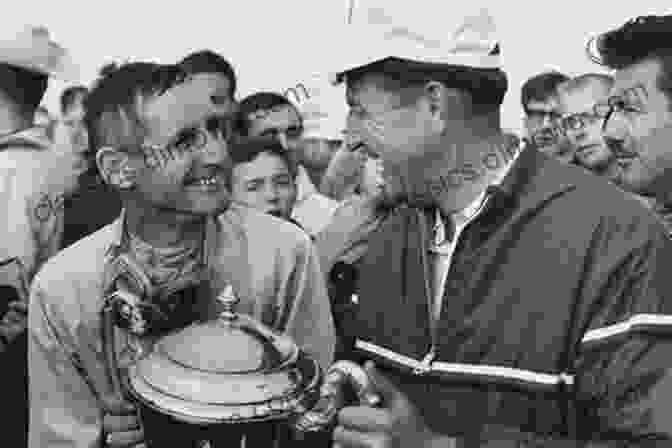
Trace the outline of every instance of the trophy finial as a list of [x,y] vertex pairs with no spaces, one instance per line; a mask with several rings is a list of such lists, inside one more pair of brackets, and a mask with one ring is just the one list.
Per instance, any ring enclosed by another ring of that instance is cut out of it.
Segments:
[[220,315],[224,320],[229,321],[233,321],[237,319],[237,314],[235,310],[236,306],[239,302],[239,298],[233,293],[233,289],[231,285],[227,285],[222,292],[218,295],[217,299],[223,304],[224,308]]

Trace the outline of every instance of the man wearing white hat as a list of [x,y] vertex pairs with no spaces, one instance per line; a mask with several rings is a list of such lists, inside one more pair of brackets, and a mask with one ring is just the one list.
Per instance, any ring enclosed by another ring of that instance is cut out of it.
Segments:
[[0,178],[4,187],[0,190],[2,207],[6,207],[6,212],[0,221],[3,257],[17,257],[25,268],[27,277],[31,278],[45,259],[52,255],[58,246],[58,229],[61,224],[61,195],[73,179],[59,176],[65,163],[49,151],[51,144],[43,129],[33,125],[34,114],[40,103],[46,90],[49,76],[57,76],[66,79],[74,74],[74,67],[65,50],[51,40],[47,29],[29,27],[5,40],[0,39]]
[[3,356],[3,394],[8,409],[13,409],[6,418],[7,437],[19,446],[27,446],[26,314],[28,284],[43,261],[53,255],[58,248],[62,221],[62,193],[75,181],[64,174],[67,162],[54,154],[45,128],[34,125],[35,113],[45,93],[49,76],[66,75],[72,67],[66,51],[52,41],[46,29],[29,27],[15,33],[4,27],[0,37],[0,209],[0,286],[3,290],[3,310],[7,307],[5,301],[11,301],[0,323],[0,352]]
[[332,225],[316,239],[324,270],[333,275],[332,266],[347,264],[358,271],[356,319],[352,322],[353,356],[377,362],[366,367],[382,398],[380,407],[353,406],[342,409],[333,439],[343,447],[397,447],[644,446],[672,440],[672,418],[666,408],[672,395],[669,367],[672,363],[672,306],[667,298],[672,284],[667,268],[672,261],[672,248],[663,227],[637,203],[607,183],[572,166],[563,165],[529,146],[512,158],[515,140],[503,135],[499,123],[500,106],[507,86],[491,15],[464,4],[419,0],[409,3],[368,0],[352,8],[349,29],[340,35],[346,59],[335,71],[346,84],[350,109],[348,131],[361,137],[353,145],[365,145],[382,156],[392,205],[382,210],[369,202],[337,214]]

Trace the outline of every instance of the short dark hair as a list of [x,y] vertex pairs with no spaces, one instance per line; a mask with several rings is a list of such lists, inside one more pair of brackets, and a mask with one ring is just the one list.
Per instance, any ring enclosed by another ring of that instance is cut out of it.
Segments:
[[585,73],[570,79],[558,85],[556,89],[559,93],[568,93],[580,90],[594,83],[600,83],[608,89],[613,85],[614,80],[611,75],[600,73]]
[[623,25],[589,40],[587,47],[587,51],[591,60],[599,64],[615,70],[619,70],[635,64],[647,59],[655,59],[661,63],[661,71],[658,81],[658,87],[672,99],[672,15],[656,16],[651,16],[641,16],[630,20]]
[[557,71],[553,70],[538,74],[528,79],[523,85],[521,89],[521,105],[526,115],[529,114],[528,104],[533,101],[541,102],[546,101],[555,94],[558,85],[569,80],[569,76]]
[[32,116],[42,101],[48,86],[48,75],[9,64],[0,63],[0,91],[15,105],[19,107],[21,112]]
[[347,82],[355,81],[368,73],[379,73],[403,86],[417,85],[432,81],[437,81],[448,87],[466,91],[470,96],[475,113],[491,112],[497,109],[502,105],[508,86],[508,80],[506,74],[500,69],[487,69],[436,63],[419,62],[395,57],[390,57],[347,72]]
[[111,146],[122,148],[139,145],[144,137],[145,128],[140,112],[137,108],[137,101],[139,96],[147,97],[160,94],[184,80],[186,74],[177,65],[162,65],[146,62],[135,62],[123,65],[113,72],[99,80],[85,99],[84,106],[85,110],[84,123],[88,133],[90,150],[94,152],[104,146]]
[[60,97],[60,102],[61,114],[64,115],[75,103],[78,98],[85,98],[88,93],[88,89],[84,86],[79,85],[66,88],[63,92]]
[[229,93],[231,98],[235,97],[237,86],[237,80],[235,72],[232,65],[222,56],[210,50],[200,50],[190,54],[180,61],[179,64],[186,73],[192,75],[200,73],[214,73],[221,74],[227,78],[230,84],[230,89]]
[[248,96],[239,103],[236,120],[236,128],[238,133],[243,136],[248,136],[250,128],[252,123],[249,119],[250,114],[263,110],[268,110],[279,107],[287,106],[295,109],[302,120],[301,115],[294,104],[286,97],[278,93],[265,91],[255,93]]
[[239,137],[233,140],[229,146],[229,153],[234,166],[239,164],[246,163],[253,161],[262,153],[270,153],[282,159],[285,163],[291,176],[295,179],[298,173],[298,164],[293,151],[289,151],[285,149],[277,138],[273,137],[259,136],[261,137]]

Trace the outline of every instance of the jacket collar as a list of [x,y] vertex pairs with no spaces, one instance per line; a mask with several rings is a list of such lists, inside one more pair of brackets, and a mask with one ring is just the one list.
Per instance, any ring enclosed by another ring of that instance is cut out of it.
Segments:
[[[470,204],[462,210],[455,212],[452,216],[455,223],[459,225],[464,225],[477,217],[487,208],[483,207],[493,196],[498,194],[507,195],[507,191],[512,195],[511,189],[509,185],[504,185],[504,182],[510,179],[510,173],[516,165],[517,160],[521,153],[523,148],[523,142],[514,137],[512,146],[518,146],[512,159],[497,179]],[[445,221],[437,207],[434,214],[433,223],[434,245],[442,244],[446,239],[448,235]]]
[[526,144],[521,151],[510,170],[499,185],[494,185],[488,188],[488,192],[495,198],[494,203],[499,207],[510,207],[515,206],[527,209],[535,207],[555,195],[563,193],[576,187],[562,164],[539,151],[534,145]]

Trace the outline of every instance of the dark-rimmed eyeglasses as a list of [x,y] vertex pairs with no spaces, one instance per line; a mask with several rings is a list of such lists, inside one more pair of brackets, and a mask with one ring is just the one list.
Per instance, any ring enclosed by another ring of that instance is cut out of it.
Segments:
[[562,116],[558,122],[559,125],[565,132],[570,131],[576,131],[584,129],[587,126],[605,119],[608,115],[609,110],[605,108],[600,108],[597,103],[590,112],[581,112]]
[[607,119],[615,112],[628,113],[643,113],[643,106],[639,98],[638,90],[642,87],[634,87],[624,90],[621,94],[611,96],[605,101],[596,103],[593,109],[595,114]]

